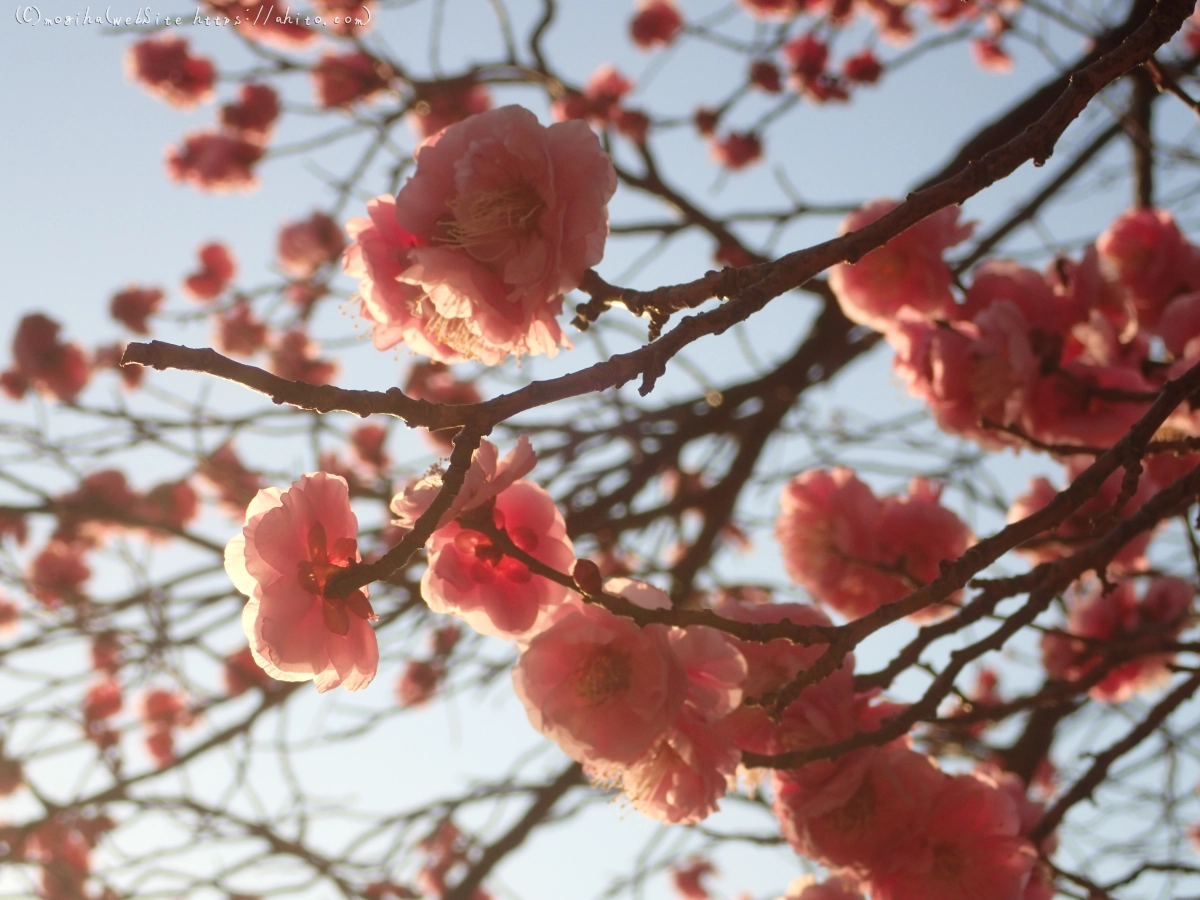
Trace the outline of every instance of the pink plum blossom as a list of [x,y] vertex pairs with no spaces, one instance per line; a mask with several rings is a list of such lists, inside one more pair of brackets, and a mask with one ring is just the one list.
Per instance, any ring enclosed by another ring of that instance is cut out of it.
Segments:
[[1021,424],[1029,435],[1043,442],[1107,447],[1119,440],[1145,412],[1150,401],[1112,399],[1102,395],[1099,391],[1119,391],[1135,395],[1152,393],[1155,387],[1137,370],[1128,366],[1096,366],[1075,360],[1034,383],[1025,406]]
[[981,775],[963,775],[943,778],[923,828],[913,831],[918,840],[910,843],[904,854],[897,854],[889,871],[873,872],[869,880],[872,900],[958,900],[968,897],[978,900],[1022,900],[1036,856],[1032,846],[1020,837],[1021,820],[1014,798]]
[[[556,742],[571,758],[595,765],[629,766],[655,747],[671,728],[688,694],[687,674],[672,652],[667,628],[654,624],[641,629],[630,620],[618,617],[599,606],[572,602],[554,623],[531,640],[513,671],[514,690],[526,708],[532,726]],[[647,790],[654,780],[652,770],[645,773]]]
[[[688,680],[685,700],[673,725],[650,750],[620,773],[621,785],[632,803],[644,816],[670,824],[695,824],[715,812],[740,764],[741,752],[726,729],[716,726],[741,703],[747,668],[743,655],[720,633],[708,628],[696,627],[687,629],[671,628],[669,638],[672,654]],[[639,583],[621,579],[611,579],[606,586],[610,590],[624,586],[623,594],[641,605],[662,605],[668,598],[655,590],[651,595],[630,593]],[[596,773],[605,775],[605,767],[599,766]]]
[[81,588],[91,575],[91,569],[83,559],[84,547],[79,543],[51,539],[31,561],[27,573],[32,593],[41,602],[49,608],[56,608],[64,601],[73,604],[86,600]]
[[873,84],[877,82],[882,74],[884,68],[870,49],[865,49],[860,52],[845,59],[843,66],[843,75],[847,80],[860,84]]
[[417,169],[396,198],[396,218],[403,230],[417,238],[399,280],[418,287],[433,305],[423,330],[462,354],[494,365],[512,354],[555,354],[564,337],[555,316],[560,312],[563,293],[578,286],[588,268],[600,261],[607,235],[607,204],[617,185],[612,163],[587,125],[576,120],[543,127],[527,109],[509,106],[472,116],[427,139],[416,151]]
[[[459,491],[448,509],[439,521],[439,529],[449,524],[462,513],[480,506],[498,495],[534,469],[536,462],[536,455],[526,436],[521,435],[516,446],[501,460],[496,446],[485,438],[481,441]],[[391,499],[390,509],[397,517],[394,523],[402,528],[411,529],[417,520],[429,507],[442,485],[441,472],[434,472],[409,483],[405,490]]]
[[284,379],[318,385],[331,383],[337,371],[337,363],[320,357],[320,347],[315,341],[311,340],[302,328],[294,328],[285,333],[274,335],[271,343],[268,369],[274,374]]
[[890,870],[920,843],[921,835],[929,828],[933,801],[945,777],[928,758],[903,746],[892,745],[884,748],[868,747],[844,755],[828,766],[827,777],[814,788],[812,774],[803,782],[796,777],[808,775],[803,771],[819,764],[802,767],[796,775],[786,770],[773,772],[776,797],[774,807],[785,837],[797,852],[832,868],[846,868],[858,874]]
[[[785,684],[821,656],[825,648],[819,645],[808,647],[781,639],[765,643],[730,639],[730,643],[740,652],[746,662],[747,672],[743,687],[746,697],[758,697]],[[766,603],[756,604],[730,597],[714,607],[716,612],[723,617],[745,622],[760,623],[777,623],[786,619],[797,625],[831,626],[829,618],[816,607],[799,603]],[[773,722],[764,707],[740,705],[722,720],[720,727],[731,735],[740,749],[769,754],[779,747],[781,726]]]
[[372,339],[376,349],[384,350],[403,342],[413,351],[444,363],[460,362],[466,357],[440,339],[428,326],[437,316],[432,302],[418,286],[401,282],[399,277],[409,264],[409,252],[419,244],[418,239],[401,228],[395,217],[395,198],[383,194],[367,203],[368,218],[354,218],[347,222],[346,229],[351,241],[343,256],[343,268],[346,274],[359,279],[359,296],[362,301],[361,316],[372,323]]
[[754,18],[762,20],[783,22],[794,18],[805,5],[803,0],[738,0],[739,5]]
[[889,602],[900,599],[938,576],[940,561],[958,558],[972,541],[970,531],[953,512],[940,506],[940,487],[924,479],[914,479],[907,497],[889,496],[880,501],[849,469],[837,468],[831,471],[815,470],[798,475],[785,487],[776,528],[788,574],[821,602],[850,618],[858,618]]
[[[960,223],[958,207],[949,207],[933,214],[852,264],[843,263],[830,268],[829,282],[846,317],[883,333],[891,329],[901,308],[907,306],[926,317],[951,318],[954,304],[949,266],[942,260],[945,250],[969,237],[974,225]],[[875,200],[846,218],[838,231],[843,235],[856,231],[875,221],[898,206],[894,200]]]
[[256,663],[275,679],[283,681],[313,680],[319,692],[341,685],[352,691],[366,687],[375,675],[379,657],[375,634],[369,623],[375,617],[363,587],[343,599],[325,594],[329,577],[361,560],[357,548],[357,519],[350,506],[346,480],[319,472],[304,475],[283,492],[277,488],[262,489],[248,505],[243,532],[229,542],[225,554],[225,567],[236,588],[249,597],[241,620]]
[[726,793],[729,780],[735,775],[742,753],[723,732],[709,727],[691,707],[680,712],[673,726],[651,750],[622,772],[621,783],[634,808],[649,818],[669,824],[696,824],[717,810],[717,802]]
[[[422,595],[433,611],[456,615],[480,633],[513,638],[529,632],[567,598],[569,588],[531,571],[526,563],[504,551],[487,533],[453,521],[434,532],[427,545],[429,562],[421,583]],[[566,572],[575,556],[562,516],[548,492],[529,481],[517,481],[496,495],[493,509],[480,511],[512,544],[555,571]]]
[[425,704],[434,696],[445,673],[444,667],[439,661],[411,660],[406,663],[396,686],[397,698],[401,707],[410,708]]
[[1141,326],[1151,328],[1156,326],[1166,304],[1184,285],[1189,252],[1188,244],[1169,212],[1157,209],[1133,209],[1121,214],[1095,242],[1101,261],[1115,272],[1117,279],[1130,291]]
[[233,356],[251,356],[263,348],[267,340],[267,327],[253,312],[249,303],[240,297],[228,310],[214,317],[213,346],[221,352]]

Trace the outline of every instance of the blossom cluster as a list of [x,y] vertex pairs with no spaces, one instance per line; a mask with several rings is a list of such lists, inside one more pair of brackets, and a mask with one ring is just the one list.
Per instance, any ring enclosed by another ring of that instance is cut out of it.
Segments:
[[[1110,446],[1141,416],[1163,383],[1200,361],[1200,250],[1186,239],[1168,212],[1155,209],[1134,209],[1120,215],[1078,259],[1059,257],[1044,274],[1009,260],[988,260],[976,266],[960,299],[943,253],[972,233],[953,207],[933,214],[853,264],[840,264],[831,270],[830,283],[847,317],[882,332],[895,351],[894,367],[912,395],[926,401],[942,429],[971,439],[991,450],[1035,441],[1045,445]],[[1164,431],[1176,436],[1200,436],[1200,418],[1184,404],[1165,422]],[[874,201],[843,222],[843,234],[864,227],[895,208],[893,201]],[[1164,461],[1150,476],[1168,476],[1179,468]]]
[[[639,623],[608,608],[622,601],[641,611],[669,610],[669,597],[651,584],[626,577],[603,578],[594,562],[576,559],[562,516],[548,493],[526,479],[537,459],[524,437],[503,459],[494,445],[483,440],[455,496],[425,543],[429,559],[420,590],[431,610],[456,617],[480,633],[512,640],[520,653],[511,680],[534,728],[552,740],[598,783],[619,787],[636,810],[665,823],[699,823],[739,781],[743,753],[773,754],[836,743],[877,730],[904,708],[855,688],[853,653],[828,677],[804,689],[777,719],[749,700],[780,690],[824,654],[825,646],[743,640],[712,628]],[[902,735],[885,744],[868,740],[847,754],[773,772],[774,812],[794,849],[836,871],[849,897],[857,889],[888,899],[973,896],[993,900],[1040,900],[1051,895],[1035,849],[1026,836],[1041,814],[1017,778],[992,770],[947,774]],[[243,534],[230,542],[225,564],[239,589],[250,596],[243,618],[253,657],[269,675],[289,680],[313,678],[322,691],[340,682],[352,690],[369,683],[378,661],[366,599],[341,601],[324,592],[330,576],[355,562],[352,515],[344,479],[320,473],[304,476],[287,491],[263,490],[249,507]],[[811,583],[815,598],[844,613],[887,601],[936,573],[938,561],[961,554],[971,537],[964,525],[940,504],[936,487],[917,480],[908,496],[878,498],[847,469],[800,475],[786,491],[779,535],[796,574]],[[829,617],[812,604],[776,602],[762,592],[717,596],[712,605],[718,616],[734,622],[829,627]],[[442,473],[435,471],[410,483],[390,504],[401,533],[417,526],[442,488]],[[399,699],[408,706],[426,701],[441,679],[440,661],[459,636],[454,628],[428,662],[405,669]],[[344,602],[349,616],[330,607]],[[827,584],[851,593],[828,593]]]
[[358,279],[363,316],[372,322],[374,344],[381,350],[402,342],[415,351],[445,364],[475,358],[493,366],[511,355],[555,355],[560,345],[569,345],[555,317],[561,310],[563,293],[578,286],[588,268],[600,261],[607,233],[607,204],[617,187],[612,162],[584,121],[571,120],[544,127],[522,107],[508,106],[471,116],[426,139],[416,151],[416,171],[396,197],[380,196],[368,203],[369,218],[353,219],[346,227],[353,241],[344,257],[345,272]]

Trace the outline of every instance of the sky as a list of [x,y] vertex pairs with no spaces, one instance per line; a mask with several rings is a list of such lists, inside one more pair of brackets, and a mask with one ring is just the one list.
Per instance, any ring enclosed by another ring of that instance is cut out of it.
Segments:
[[[178,289],[200,243],[219,238],[234,248],[248,284],[270,281],[276,230],[324,204],[318,166],[298,155],[268,160],[256,192],[212,197],[169,182],[163,168],[163,147],[213,119],[214,105],[183,114],[148,96],[126,78],[121,57],[145,28],[26,24],[33,7],[22,3],[0,23],[0,189],[5,270],[0,336],[10,334],[21,314],[40,309],[63,323],[67,337],[93,345],[122,336],[106,310],[110,295],[129,283],[164,285],[173,311],[196,312]],[[964,46],[955,44],[913,63],[845,108],[801,108],[767,136],[768,165],[732,175],[720,173],[685,128],[660,143],[664,175],[716,210],[747,204],[782,205],[781,177],[810,202],[844,204],[902,193],[940,165],[958,140],[1047,73],[1047,62],[1029,45],[1015,45],[1016,68],[1008,76],[985,73],[968,64]],[[414,802],[443,784],[492,771],[493,760],[542,747],[511,695],[495,690],[476,706],[455,702],[388,726],[352,765],[331,766],[320,754],[301,760],[301,776],[331,796],[360,798],[364,806]],[[601,63],[612,62],[640,83],[636,101],[684,114],[727,82],[729,57],[718,49],[689,47],[662,58],[636,52],[623,37],[632,4],[567,0],[549,41],[551,62],[580,84]],[[575,828],[550,829],[532,854],[520,854],[497,875],[523,898],[561,897],[563,885],[595,885],[656,839],[658,829],[616,804],[590,807]],[[646,259],[634,242],[614,242],[599,270],[609,281],[644,288],[694,278],[711,266],[711,244],[689,237]],[[842,407],[863,418],[916,408],[889,373],[889,354],[882,346],[812,401],[819,412]],[[313,333],[342,345],[343,386],[384,389],[398,382],[402,368],[391,354],[376,354],[357,334],[350,305],[327,304]],[[496,32],[484,0],[447,0],[440,63],[449,71],[494,49]],[[1127,198],[1096,189],[1078,191],[1044,224],[1049,235],[1069,240],[1091,234],[1123,208]],[[374,35],[420,72],[431,64],[424,50],[430,3],[385,12]],[[782,353],[812,305],[785,296],[745,328],[745,339],[766,359]],[[787,854],[741,850],[727,892],[780,890],[799,870]],[[246,66],[246,55],[219,29],[187,27],[186,37],[225,72]],[[137,15],[136,1],[40,0],[36,16]],[[715,342],[696,351],[704,374],[719,386],[750,370],[740,355]],[[964,215],[987,219],[1008,208],[1015,188],[1037,178],[1028,165],[1013,180],[968,203]],[[775,242],[780,253],[834,235],[839,217],[830,215],[787,230]],[[513,373],[517,379],[569,370],[595,350],[581,341],[581,351]],[[612,207],[613,222],[636,220],[654,209],[622,189]],[[312,133],[312,122],[299,112],[285,119],[274,146],[286,146]],[[396,453],[418,472],[433,459],[419,440],[396,437]],[[301,703],[294,728],[318,729],[329,714],[314,694]],[[167,324],[163,333],[194,346],[207,342],[207,325]],[[192,396],[202,389],[196,376],[150,375]],[[284,96],[296,110],[311,104],[308,85],[296,78]],[[350,157],[341,146],[317,152],[319,165],[333,172]],[[1076,41],[1057,33],[1042,37],[1066,59],[1080,51]],[[692,388],[691,375],[679,372],[664,380],[661,397]],[[543,100],[515,88],[500,99],[528,103],[548,122]],[[720,12],[726,4],[682,0],[689,18]],[[514,29],[523,34],[534,13],[531,3],[513,3]],[[148,7],[153,14],[189,15],[194,8],[166,2]],[[0,421],[25,421],[30,409],[0,405]],[[1039,466],[1026,456],[1005,470],[1016,480]],[[767,547],[747,564],[779,568],[775,552]],[[1018,235],[1018,247],[1035,251],[1047,234]],[[272,462],[298,472],[302,451]],[[366,195],[349,203],[345,216],[363,215]],[[539,758],[547,768],[560,765],[552,747]],[[1163,129],[1188,127],[1181,116],[1162,121]],[[154,464],[138,473],[150,482],[161,478]],[[0,337],[0,368],[8,364],[7,339]],[[232,403],[245,402],[233,388],[219,395]],[[283,796],[284,786],[266,784],[263,792]],[[91,390],[117,393],[111,380]],[[218,102],[229,100],[233,87],[224,84]],[[651,895],[667,896],[660,878]],[[347,299],[355,286],[341,281]]]

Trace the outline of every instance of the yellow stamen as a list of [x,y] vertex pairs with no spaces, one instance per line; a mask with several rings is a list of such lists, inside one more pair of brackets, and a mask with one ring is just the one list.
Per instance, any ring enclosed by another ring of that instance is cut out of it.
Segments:
[[449,202],[453,217],[443,222],[446,243],[463,248],[482,261],[496,262],[505,252],[504,243],[536,233],[539,215],[544,208],[541,198],[529,184],[514,182],[502,188],[481,192]]

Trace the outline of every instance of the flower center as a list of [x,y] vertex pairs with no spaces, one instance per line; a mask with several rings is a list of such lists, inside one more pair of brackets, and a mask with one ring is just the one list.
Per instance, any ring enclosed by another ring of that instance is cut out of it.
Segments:
[[352,538],[338,538],[330,547],[324,528],[319,522],[311,527],[308,537],[309,559],[298,563],[298,578],[302,589],[321,598],[323,618],[326,626],[332,633],[342,636],[348,634],[351,614],[365,621],[373,621],[377,618],[364,592],[360,589],[345,598],[326,597],[325,592],[330,575],[338,571],[347,568],[357,555],[357,541]]
[[627,692],[631,685],[631,659],[629,654],[620,652],[608,646],[596,648],[583,662],[576,673],[576,693],[582,699],[594,705],[598,705],[617,695]]
[[507,251],[510,240],[527,237],[537,231],[539,214],[545,206],[540,197],[529,183],[513,182],[503,187],[478,192],[449,202],[453,218],[442,224],[449,243],[462,248],[483,262],[497,262]]

